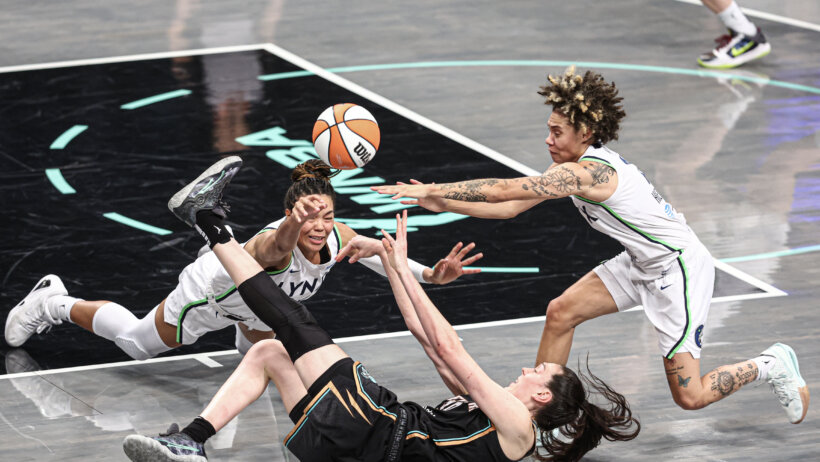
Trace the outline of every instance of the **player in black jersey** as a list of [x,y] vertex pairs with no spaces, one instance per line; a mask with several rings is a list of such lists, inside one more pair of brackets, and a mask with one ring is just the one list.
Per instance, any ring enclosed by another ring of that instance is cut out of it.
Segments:
[[[538,432],[550,459],[535,455],[540,460],[577,460],[605,437],[610,440],[627,440],[636,437],[640,428],[624,398],[594,376],[585,381],[611,404],[606,409],[590,403],[583,383],[575,373],[562,365],[546,363],[522,370],[522,374],[505,388],[493,381],[464,349],[454,330],[426,295],[409,268],[407,258],[407,213],[397,217],[396,239],[385,232],[382,241],[360,236],[353,239],[337,258],[350,257],[351,262],[377,254],[384,263],[397,303],[411,332],[419,340],[449,388],[458,395],[433,408],[399,402],[394,393],[376,383],[360,362],[355,362],[336,345],[302,304],[289,298],[224,228],[221,192],[229,180],[221,171],[203,175],[173,197],[168,207],[182,220],[194,223],[237,286],[242,297],[257,316],[277,332],[279,340],[265,340],[254,345],[205,410],[181,432],[174,424],[167,434],[152,438],[132,434],[124,440],[124,450],[133,461],[205,461],[203,442],[263,393],[269,381],[273,380],[295,425],[284,443],[302,462],[331,461],[517,461],[534,452]],[[309,215],[319,214],[326,204],[317,199],[307,210]],[[554,439],[554,428],[570,438],[569,442]],[[463,252],[459,243],[452,252],[457,254]],[[222,178],[215,188],[210,178]]]

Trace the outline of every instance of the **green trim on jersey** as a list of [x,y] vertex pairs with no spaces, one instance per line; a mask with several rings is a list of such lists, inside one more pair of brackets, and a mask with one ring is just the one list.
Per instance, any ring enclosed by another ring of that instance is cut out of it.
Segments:
[[337,252],[341,250],[342,246],[342,241],[341,237],[340,232],[336,223],[334,221],[333,231],[334,229],[334,234],[336,237],[338,245]]
[[597,158],[587,158],[581,157],[577,162],[587,161],[590,162],[595,162],[603,164],[615,170],[614,166],[605,160]]
[[584,202],[603,207],[609,214],[628,227],[641,235],[649,241],[662,245],[668,249],[679,253],[677,259],[680,265],[684,278],[684,291],[686,319],[686,325],[684,334],[678,341],[669,353],[665,357],[671,360],[683,344],[691,331],[692,323],[691,313],[689,307],[689,279],[685,264],[682,257],[683,250],[667,243],[645,232],[632,224],[621,217],[610,208],[604,204],[575,195],[574,197]]
[[606,205],[577,195],[572,196],[585,202],[603,207],[614,217],[628,227],[637,232],[652,242],[662,245],[672,251],[681,253],[682,250],[663,241],[647,233],[621,217],[619,215]]

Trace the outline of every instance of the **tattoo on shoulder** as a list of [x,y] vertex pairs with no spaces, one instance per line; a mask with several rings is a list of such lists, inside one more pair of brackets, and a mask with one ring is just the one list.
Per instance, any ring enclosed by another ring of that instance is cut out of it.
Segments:
[[482,186],[493,186],[501,181],[497,179],[480,179],[478,180],[472,180],[449,184],[445,184],[441,186],[442,190],[447,191],[443,196],[444,198],[470,202],[487,202],[487,195],[481,192]]
[[613,174],[617,173],[612,167],[598,162],[591,162],[583,167],[592,177],[592,186],[609,182]]
[[528,183],[522,184],[523,190],[532,190],[536,195],[544,197],[562,197],[580,191],[581,182],[579,177],[571,170],[562,166],[548,170],[540,176],[528,179]]

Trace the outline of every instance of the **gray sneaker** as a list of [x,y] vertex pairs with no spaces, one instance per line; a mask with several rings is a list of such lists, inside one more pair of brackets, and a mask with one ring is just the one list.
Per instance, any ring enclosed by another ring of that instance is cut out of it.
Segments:
[[195,226],[196,218],[196,213],[202,210],[213,210],[223,215],[225,211],[220,209],[225,206],[221,202],[222,192],[242,165],[242,159],[237,156],[230,156],[217,162],[210,167],[197,178],[179,191],[168,201],[168,209],[181,220],[190,226]]
[[149,437],[141,435],[128,435],[123,442],[124,451],[131,461],[138,462],[207,462],[204,446],[194,441],[187,435],[179,431],[178,425],[174,422],[166,433],[162,433],[157,437]]
[[775,363],[770,370],[766,379],[787,415],[790,422],[796,424],[802,422],[807,412],[809,404],[809,390],[807,384],[801,376],[795,352],[786,344],[776,343],[760,354],[775,357]]

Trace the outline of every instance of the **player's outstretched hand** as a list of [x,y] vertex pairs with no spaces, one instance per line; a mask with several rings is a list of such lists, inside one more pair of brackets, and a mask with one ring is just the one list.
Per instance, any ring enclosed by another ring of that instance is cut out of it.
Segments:
[[411,184],[405,184],[400,182],[395,185],[386,185],[372,186],[371,189],[381,194],[392,195],[392,199],[396,200],[404,197],[413,198],[417,200],[426,198],[428,185],[422,183],[415,180],[411,180]]
[[[441,212],[446,211],[446,206],[447,200],[443,198],[430,196],[428,195],[413,196],[409,194],[412,198],[399,201],[403,204],[408,205],[416,205],[433,212]],[[426,185],[423,183],[414,179],[410,179],[410,185]],[[397,185],[401,185],[410,186],[406,183],[402,182],[397,182]],[[431,185],[436,183],[432,182]]]
[[434,284],[446,284],[458,278],[464,274],[475,274],[480,272],[480,269],[465,268],[483,257],[483,253],[480,252],[467,258],[467,256],[475,247],[475,243],[471,243],[465,246],[460,242],[457,243],[446,257],[438,261],[433,268],[433,273],[430,282]]
[[316,217],[327,205],[320,195],[312,194],[298,199],[292,208],[292,215],[297,222],[300,223],[310,220]]
[[384,249],[382,242],[378,240],[360,235],[356,235],[340,250],[335,259],[337,262],[341,262],[345,257],[349,257],[349,263],[355,263],[360,259],[380,254]]
[[383,247],[387,253],[389,262],[391,267],[398,271],[402,269],[408,269],[407,252],[407,211],[405,208],[400,216],[398,213],[396,216],[397,223],[396,228],[396,235],[395,239],[386,231],[382,229],[381,231],[384,237],[382,240]]

